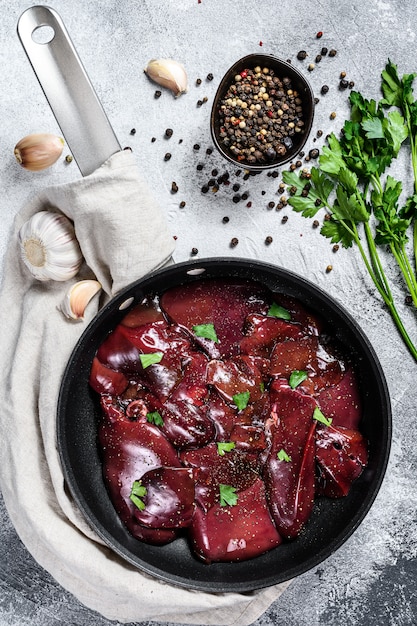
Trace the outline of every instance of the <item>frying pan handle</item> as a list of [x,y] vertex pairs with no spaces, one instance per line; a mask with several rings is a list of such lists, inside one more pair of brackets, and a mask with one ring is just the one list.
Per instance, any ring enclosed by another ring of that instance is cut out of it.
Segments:
[[91,173],[113,154],[121,149],[120,145],[59,15],[52,9],[46,6],[32,6],[23,13],[18,21],[17,30],[19,38],[66,141],[83,176]]

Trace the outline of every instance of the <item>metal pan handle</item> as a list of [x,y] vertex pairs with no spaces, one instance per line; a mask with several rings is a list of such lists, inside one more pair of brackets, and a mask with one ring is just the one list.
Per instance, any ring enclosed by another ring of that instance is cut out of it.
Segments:
[[119,151],[121,147],[60,17],[53,9],[45,6],[33,6],[26,10],[19,19],[17,29],[19,38],[65,139],[83,176],[90,174],[113,154]]

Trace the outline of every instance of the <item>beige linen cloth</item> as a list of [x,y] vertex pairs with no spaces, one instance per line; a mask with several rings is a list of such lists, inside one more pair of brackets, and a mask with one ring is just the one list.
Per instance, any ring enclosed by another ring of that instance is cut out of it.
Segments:
[[89,304],[85,322],[69,322],[57,308],[70,283],[42,282],[33,279],[20,260],[17,242],[19,228],[33,213],[46,208],[60,210],[74,221],[77,236],[86,262],[74,282],[87,277],[97,276],[108,299],[126,285],[167,262],[175,246],[162,214],[141,178],[131,152],[123,151],[113,156],[91,175],[72,183],[48,188],[26,206],[17,217],[6,257],[0,299],[0,352],[2,356],[0,399],[0,431],[2,451],[0,465],[0,484],[8,512],[21,539],[35,559],[66,589],[87,606],[111,620],[134,622],[150,620],[203,625],[250,625],[285,590],[287,583],[252,593],[204,593],[171,586],[142,573],[122,560],[108,548],[87,524],[65,487],[56,444],[56,405],[64,368],[79,337],[98,309],[99,298]]

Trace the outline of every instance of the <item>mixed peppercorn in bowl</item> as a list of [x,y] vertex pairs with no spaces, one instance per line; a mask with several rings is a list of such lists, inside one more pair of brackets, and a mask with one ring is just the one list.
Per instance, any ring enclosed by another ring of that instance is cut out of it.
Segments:
[[311,129],[314,115],[314,97],[312,89],[305,77],[291,64],[269,55],[252,54],[240,59],[227,71],[218,88],[213,104],[211,115],[211,131],[214,144],[224,157],[239,166],[254,171],[260,171],[281,165],[289,161],[299,153],[307,140]]

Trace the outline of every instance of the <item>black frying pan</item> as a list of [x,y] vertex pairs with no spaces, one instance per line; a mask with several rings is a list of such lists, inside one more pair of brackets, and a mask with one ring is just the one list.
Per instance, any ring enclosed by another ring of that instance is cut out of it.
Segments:
[[[94,530],[114,551],[129,563],[154,576],[176,585],[213,592],[249,591],[282,582],[300,574],[319,564],[343,544],[362,521],[372,504],[381,484],[387,466],[391,437],[391,411],[386,382],[379,362],[368,340],[351,316],[335,301],[311,283],[290,272],[268,264],[240,259],[214,258],[175,265],[156,272],[132,284],[107,305],[89,325],[75,348],[64,375],[58,404],[57,423],[58,445],[65,478],[77,504]],[[364,410],[360,429],[369,442],[369,462],[367,468],[354,484],[348,496],[339,500],[318,499],[308,524],[298,538],[252,560],[239,563],[204,564],[194,557],[184,537],[162,547],[148,545],[133,538],[120,521],[109,498],[102,476],[102,468],[97,445],[97,426],[100,416],[98,398],[88,385],[89,373],[95,350],[131,307],[140,302],[147,293],[161,293],[168,288],[198,280],[224,277],[255,280],[274,291],[283,292],[299,299],[312,311],[324,317],[333,336],[352,357],[358,371]]]

